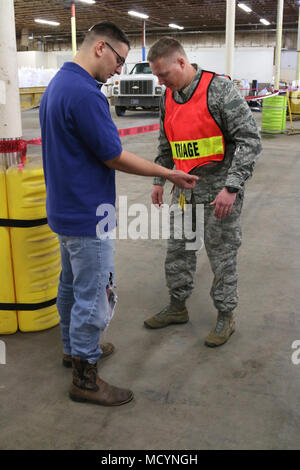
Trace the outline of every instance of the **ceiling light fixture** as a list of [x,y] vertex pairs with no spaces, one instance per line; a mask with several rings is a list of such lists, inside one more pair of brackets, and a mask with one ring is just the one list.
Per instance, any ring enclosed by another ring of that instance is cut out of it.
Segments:
[[264,19],[260,19],[260,22],[264,24],[265,25],[270,25],[270,22],[268,20]]
[[140,13],[133,11],[128,11],[128,14],[132,15],[130,16],[135,16],[140,18],[145,19],[149,18],[149,16],[145,14]]
[[184,27],[174,24],[169,24],[168,26],[171,28],[182,30],[184,29]]
[[50,25],[55,26],[61,25],[60,24],[59,22],[51,21],[40,19],[35,19],[34,21],[38,23]]
[[251,8],[250,8],[244,4],[243,3],[239,3],[238,6],[239,7],[245,11],[245,12],[250,13],[252,11]]

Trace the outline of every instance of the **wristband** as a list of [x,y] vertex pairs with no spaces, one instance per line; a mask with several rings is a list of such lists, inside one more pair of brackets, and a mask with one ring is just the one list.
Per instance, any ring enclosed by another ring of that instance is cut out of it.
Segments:
[[237,193],[239,190],[239,188],[237,188],[229,186],[225,186],[225,187],[229,193]]

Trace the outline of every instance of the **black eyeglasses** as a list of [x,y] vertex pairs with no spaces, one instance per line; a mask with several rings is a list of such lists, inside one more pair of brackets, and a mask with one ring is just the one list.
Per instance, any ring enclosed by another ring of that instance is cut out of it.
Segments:
[[105,44],[116,54],[117,58],[117,63],[119,66],[123,66],[125,62],[125,58],[118,54],[118,53],[109,43],[105,41]]

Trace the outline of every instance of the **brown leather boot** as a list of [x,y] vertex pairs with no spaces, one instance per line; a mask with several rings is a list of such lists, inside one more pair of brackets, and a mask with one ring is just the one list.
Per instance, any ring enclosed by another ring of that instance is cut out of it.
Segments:
[[232,313],[226,314],[219,312],[218,313],[217,321],[216,325],[205,339],[205,345],[209,347],[217,347],[226,343],[235,330],[235,324],[234,317]]
[[146,328],[155,329],[167,327],[168,325],[175,324],[183,324],[189,322],[188,310],[184,306],[182,309],[170,304],[158,313],[144,321],[144,325]]
[[72,358],[73,378],[69,393],[70,398],[74,401],[81,402],[87,402],[105,406],[116,406],[124,404],[132,400],[133,398],[133,393],[129,390],[116,387],[109,384],[102,380],[97,374],[97,364],[91,364],[79,358]]
[[[114,352],[115,348],[113,344],[111,343],[104,343],[99,345],[102,351],[102,353],[99,359],[101,360],[102,359],[109,356],[110,355]],[[63,354],[62,365],[67,368],[72,368],[72,356],[67,354]]]

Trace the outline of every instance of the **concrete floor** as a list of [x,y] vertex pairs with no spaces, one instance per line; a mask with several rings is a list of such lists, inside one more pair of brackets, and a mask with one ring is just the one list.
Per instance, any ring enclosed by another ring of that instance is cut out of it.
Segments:
[[[116,242],[116,275],[119,301],[117,310],[105,338],[116,345],[116,353],[101,363],[98,374],[115,385],[130,387],[135,393],[134,401],[121,407],[107,408],[75,403],[67,397],[72,372],[61,367],[61,344],[59,327],[37,333],[19,333],[0,337],[6,343],[7,365],[0,365],[0,449],[134,449],[187,449],[300,449],[300,366],[292,363],[292,343],[300,338],[299,306],[300,302],[299,186],[300,180],[300,135],[263,136],[263,153],[256,167],[254,177],[248,184],[243,214],[243,242],[239,257],[239,282],[240,302],[237,312],[238,330],[224,347],[213,349],[204,347],[204,338],[215,321],[216,313],[209,295],[212,276],[205,250],[199,252],[194,294],[188,302],[191,321],[187,324],[154,331],[143,328],[143,320],[166,305],[168,297],[164,279],[165,240],[120,240]],[[117,177],[118,195],[128,195],[128,204],[139,202],[149,205],[152,180],[120,173]],[[123,138],[124,148],[150,159],[155,155],[158,132]],[[157,123],[158,114],[130,112],[123,118],[118,118],[112,113],[118,128]],[[23,112],[23,133],[26,138],[40,137],[37,114],[35,110]],[[32,148],[31,154],[39,158],[40,148]],[[262,114],[254,113],[259,123]]]

